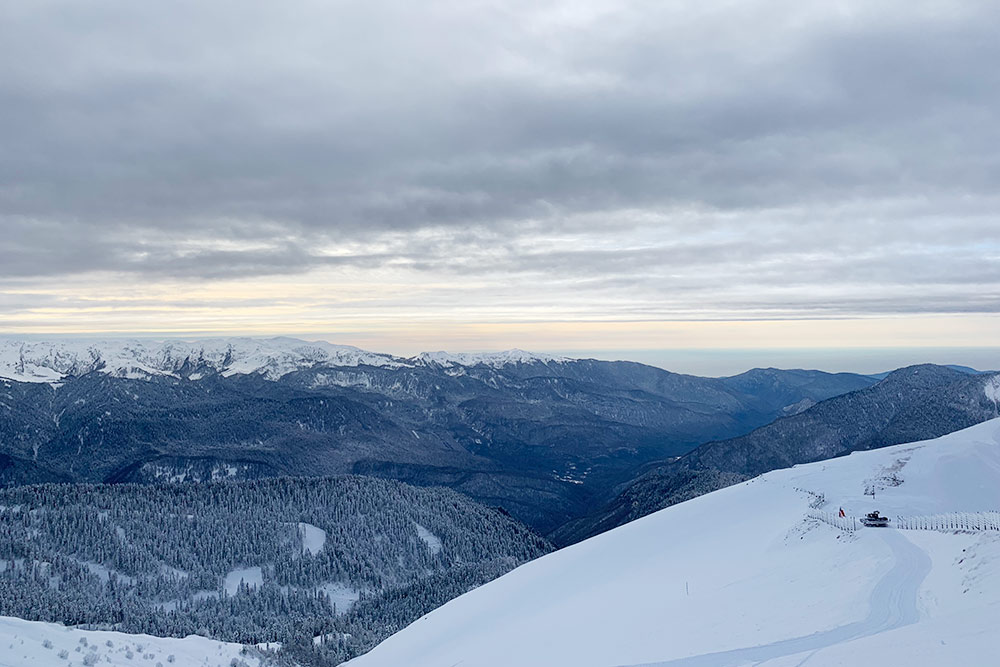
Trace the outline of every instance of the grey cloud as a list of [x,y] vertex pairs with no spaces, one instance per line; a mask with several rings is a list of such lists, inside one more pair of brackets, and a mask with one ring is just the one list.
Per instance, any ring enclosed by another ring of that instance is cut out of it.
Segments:
[[[999,45],[993,34],[1000,10],[986,3],[850,3],[836,7],[779,1],[740,3],[724,10],[654,2],[574,2],[550,11],[534,3],[344,3],[184,2],[167,5],[105,0],[84,5],[60,2],[11,5],[0,10],[0,147],[0,279],[110,271],[145,277],[220,278],[300,272],[335,265],[368,268],[390,265],[450,275],[521,274],[538,282],[635,291],[659,300],[666,291],[716,292],[713,303],[733,310],[725,285],[737,274],[766,290],[786,285],[954,285],[955,298],[923,301],[926,311],[967,307],[993,313],[998,285],[996,196],[1000,184]],[[858,294],[841,307],[867,313],[893,308],[892,303]],[[583,247],[553,248],[543,238],[553,232]],[[318,249],[341,245],[355,249],[334,257]],[[977,285],[985,298],[962,293]]]
[[[119,225],[112,234],[89,238],[90,230],[78,225],[23,219],[13,220],[0,218],[6,225],[6,240],[0,247],[0,273],[8,278],[70,274],[100,271],[121,272],[163,277],[222,279],[238,277],[296,273],[319,266],[347,266],[374,267],[391,260],[393,256],[383,253],[351,253],[331,256],[314,252],[305,240],[284,238],[280,235],[268,237],[266,246],[234,249],[214,247],[219,236],[193,236],[159,233],[147,236],[146,230]],[[237,234],[222,239],[259,241],[262,234]],[[217,234],[230,228],[229,224],[221,223],[212,231]],[[270,226],[263,226],[258,232],[267,230]]]

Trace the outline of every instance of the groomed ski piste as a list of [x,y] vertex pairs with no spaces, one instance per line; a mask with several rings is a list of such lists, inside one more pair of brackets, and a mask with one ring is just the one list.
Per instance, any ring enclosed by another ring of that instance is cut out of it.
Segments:
[[782,470],[682,503],[532,562],[437,609],[348,664],[352,667],[425,667],[594,666],[719,667],[749,665],[772,667],[995,665],[1000,638],[1000,531],[980,527],[967,530],[899,530],[895,526],[845,531],[813,517],[838,514],[841,507],[850,521],[876,509],[891,518],[986,512],[1000,510],[1000,418],[938,439],[881,449]]

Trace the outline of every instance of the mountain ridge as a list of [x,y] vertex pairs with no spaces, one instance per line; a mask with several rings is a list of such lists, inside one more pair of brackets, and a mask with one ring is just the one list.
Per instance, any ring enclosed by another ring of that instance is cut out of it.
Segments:
[[971,374],[930,363],[897,369],[875,385],[827,399],[798,414],[782,417],[749,433],[729,439],[706,442],[686,454],[665,462],[647,464],[644,472],[618,489],[618,494],[597,513],[564,525],[552,538],[558,544],[568,544],[599,533],[668,506],[769,471],[870,449],[941,436],[1000,415],[1000,373]]
[[21,340],[13,338],[0,338],[0,377],[23,382],[58,382],[92,372],[100,372],[116,377],[135,379],[164,376],[198,380],[197,368],[206,367],[223,375],[244,374],[260,374],[275,381],[290,373],[318,366],[345,367],[365,366],[395,368],[436,365],[442,367],[486,365],[497,368],[512,364],[566,362],[569,358],[514,349],[490,353],[423,352],[410,358],[368,351],[354,346],[284,337],[262,338],[228,337],[207,339],[85,339]]
[[[683,375],[633,362],[539,358],[517,352],[492,357],[461,357],[469,366],[439,356],[413,366],[397,358],[380,357],[370,364],[354,349],[302,350],[297,340],[280,339],[277,361],[251,344],[247,354],[233,354],[222,341],[206,354],[192,353],[189,347],[170,347],[161,355],[151,347],[117,348],[119,364],[106,364],[104,356],[44,355],[39,356],[64,373],[52,382],[0,380],[0,452],[9,458],[0,465],[0,484],[52,481],[106,482],[208,479],[233,474],[240,478],[360,473],[404,480],[416,484],[444,484],[488,504],[502,506],[544,534],[587,509],[609,489],[632,478],[646,462],[682,454],[705,441],[743,434],[786,413],[789,404],[819,400],[875,382],[867,377],[798,370],[787,378],[775,371],[757,394],[745,392],[731,380]],[[147,370],[128,373],[137,357]],[[123,378],[107,371],[126,368]]]
[[[352,667],[424,666],[466,664],[488,667],[568,664],[590,667],[612,665],[693,667],[788,666],[979,664],[991,653],[998,621],[1000,541],[995,530],[1000,504],[1000,418],[937,439],[904,444],[775,471],[671,507],[537,559],[441,607],[348,664]],[[852,521],[877,508],[892,519],[891,528],[855,529],[849,520],[836,527],[839,509]],[[967,529],[913,530],[902,527],[965,513]],[[879,494],[875,504],[867,491],[874,486]],[[899,522],[899,517],[920,517],[922,521]]]

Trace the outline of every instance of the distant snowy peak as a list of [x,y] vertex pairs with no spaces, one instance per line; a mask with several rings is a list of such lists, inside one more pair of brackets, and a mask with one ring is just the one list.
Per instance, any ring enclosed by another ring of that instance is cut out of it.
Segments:
[[518,349],[511,349],[506,351],[490,353],[450,353],[442,351],[421,353],[412,359],[427,365],[435,364],[442,367],[486,365],[495,368],[499,368],[513,364],[548,363],[563,363],[573,361],[569,358],[537,353],[533,353]]
[[516,364],[564,362],[570,359],[516,350],[479,354],[424,353],[408,359],[320,341],[309,342],[291,338],[236,338],[189,340],[100,340],[62,339],[47,341],[29,341],[0,338],[0,377],[22,382],[55,383],[96,371],[115,377],[141,379],[165,376],[198,380],[211,371],[227,376],[243,374],[259,374],[274,381],[292,372],[319,367],[350,367],[367,366],[393,369],[418,366],[450,368],[483,364],[495,368]]
[[27,341],[0,339],[0,376],[23,382],[58,382],[70,377],[97,371],[116,377],[143,379],[160,376],[200,378],[206,369],[226,375],[247,374],[261,374],[269,379],[277,379],[291,372],[317,366],[357,366],[398,367],[408,365],[405,360],[389,355],[372,353],[352,347],[286,338],[258,339],[231,338],[198,340],[85,340]]

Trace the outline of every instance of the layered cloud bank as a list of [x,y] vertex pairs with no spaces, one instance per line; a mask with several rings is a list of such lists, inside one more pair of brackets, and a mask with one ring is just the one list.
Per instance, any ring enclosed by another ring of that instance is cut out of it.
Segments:
[[168,7],[107,0],[81,7],[60,0],[2,8],[0,91],[4,120],[0,127],[0,328],[24,330],[247,330],[246,320],[269,332],[290,321],[303,331],[377,327],[415,318],[445,333],[449,322],[626,321],[865,318],[947,314],[962,319],[997,312],[1000,299],[1000,226],[995,223],[998,166],[996,40],[997,8],[973,3],[852,2],[822,7],[767,0],[704,9],[683,3],[609,2],[331,3],[174,3]]

